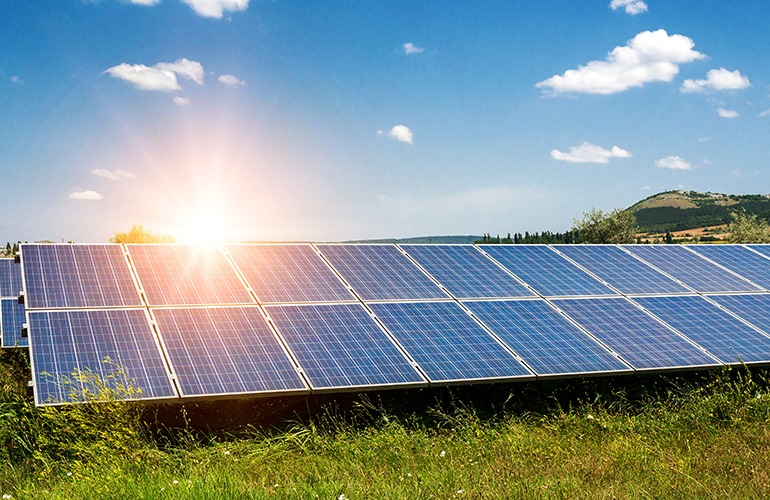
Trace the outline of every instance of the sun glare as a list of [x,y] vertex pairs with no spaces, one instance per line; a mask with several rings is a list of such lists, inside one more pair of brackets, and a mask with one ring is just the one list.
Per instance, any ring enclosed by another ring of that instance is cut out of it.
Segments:
[[202,211],[189,218],[183,226],[178,235],[178,239],[180,243],[200,245],[215,245],[223,243],[226,241],[225,219],[219,214],[208,211]]

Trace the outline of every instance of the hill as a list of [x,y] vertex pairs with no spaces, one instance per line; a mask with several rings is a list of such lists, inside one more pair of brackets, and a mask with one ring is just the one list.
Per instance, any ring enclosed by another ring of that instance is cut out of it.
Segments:
[[731,222],[731,213],[744,211],[748,214],[755,214],[762,219],[770,220],[770,195],[731,195],[707,192],[685,191],[667,191],[649,197],[636,203],[627,209],[635,214],[641,232],[652,233],[662,233],[668,231],[680,231],[724,224]]
[[424,236],[408,238],[392,239],[358,240],[345,242],[348,243],[385,243],[408,244],[425,244],[429,243],[440,244],[463,244],[472,243],[476,240],[480,240],[483,236],[471,235],[455,235],[451,236]]

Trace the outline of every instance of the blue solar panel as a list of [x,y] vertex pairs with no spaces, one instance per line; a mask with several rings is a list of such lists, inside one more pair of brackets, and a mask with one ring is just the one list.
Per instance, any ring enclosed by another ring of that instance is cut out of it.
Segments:
[[21,266],[15,263],[14,259],[0,258],[0,297],[18,297],[22,289]]
[[724,363],[739,363],[770,362],[770,338],[754,330],[700,296],[680,296],[678,297],[653,297],[633,299],[645,308],[705,348]]
[[75,308],[121,307],[141,306],[142,302],[121,247],[120,245],[56,245],[22,244],[21,249],[21,257],[26,296],[25,303],[27,309]]
[[150,306],[185,305],[253,304],[254,301],[236,272],[227,259],[222,249],[217,247],[190,245],[144,245],[132,244],[127,247],[148,302]]
[[308,390],[290,359],[256,307],[229,308],[157,309],[153,311],[172,370],[176,376],[181,396],[191,396],[287,392]]
[[713,295],[708,297],[740,317],[758,327],[766,333],[770,334],[770,295],[766,294],[752,294],[748,295]]
[[447,298],[446,294],[412,262],[393,245],[350,245],[318,244],[317,247],[346,281],[363,300],[397,300]]
[[10,298],[6,299],[0,299],[0,311],[2,342],[2,348],[24,347],[28,346],[28,339],[21,336],[22,325],[26,322],[24,305],[18,303],[18,298]]
[[761,286],[766,289],[770,289],[770,259],[739,245],[730,245],[721,244],[717,245],[690,245],[688,248],[706,257]]
[[608,299],[577,299],[555,300],[553,303],[606,345],[637,369],[663,369],[707,366],[719,364],[716,360],[673,331],[658,322],[624,298],[610,298]]
[[688,289],[625,252],[617,246],[611,245],[554,245],[553,247],[624,294],[660,294],[689,292]]
[[287,245],[228,245],[226,247],[261,303],[336,302],[355,299],[352,294],[309,244]]
[[314,390],[356,388],[373,388],[388,386],[425,385],[424,380],[406,357],[360,304],[325,304],[318,305],[266,306],[266,310]]
[[746,245],[744,246],[759,253],[769,258],[770,258],[770,245],[766,244],[749,244],[751,245]]
[[609,295],[616,294],[612,290],[561,256],[545,245],[482,245],[482,249],[497,261],[543,296],[564,296]]
[[542,300],[508,300],[504,301],[476,301],[464,303],[477,317],[514,351],[539,375],[559,375],[630,370],[630,368],[597,342],[582,331]]
[[757,287],[702,258],[682,245],[624,245],[623,248],[638,256],[659,269],[699,292],[722,292],[759,291]]
[[458,298],[489,298],[522,297],[535,296],[532,292],[471,245],[402,245],[401,247],[446,288],[453,295]]
[[380,303],[370,304],[371,308],[391,333],[417,363],[431,382],[445,382],[501,379],[532,376],[530,372],[477,323],[456,302],[413,302],[409,303]]
[[[35,389],[35,401],[37,405],[54,404],[82,400],[85,395],[98,396],[99,386],[91,384],[89,379],[83,385],[77,374],[93,374],[105,387],[118,390],[115,396],[126,399],[144,399],[171,398],[176,396],[160,350],[156,342],[145,309],[112,310],[40,311],[29,312],[29,337]],[[129,386],[139,392],[120,391],[120,385]]]

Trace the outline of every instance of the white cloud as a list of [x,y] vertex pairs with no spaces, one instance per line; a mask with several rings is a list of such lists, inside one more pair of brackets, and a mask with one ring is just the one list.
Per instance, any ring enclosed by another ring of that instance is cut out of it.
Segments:
[[691,170],[692,166],[689,162],[678,156],[669,156],[655,161],[655,167],[676,170]]
[[761,117],[769,116],[770,114],[770,109],[764,111],[759,113],[758,116]]
[[656,81],[669,82],[679,73],[679,64],[686,63],[705,57],[702,53],[693,50],[694,42],[686,36],[675,34],[669,36],[665,30],[661,29],[653,32],[645,31],[638,34],[624,46],[615,47],[604,61],[592,61],[575,69],[568,70],[562,75],[556,75],[535,85],[546,93],[556,95],[564,93],[612,94],[625,91],[633,87],[641,87],[646,83]]
[[161,1],[159,0],[130,0],[130,3],[137,5],[151,6],[157,4]]
[[210,17],[220,19],[225,11],[246,11],[250,0],[180,0],[189,6],[199,15],[205,17]]
[[86,191],[76,192],[69,193],[68,199],[83,201],[99,201],[103,199],[103,195],[91,190]]
[[179,106],[186,106],[190,104],[191,102],[192,101],[188,98],[179,96],[175,96],[173,99],[174,103]]
[[104,169],[95,169],[91,171],[91,174],[106,178],[112,180],[122,180],[132,178],[136,175],[130,172],[118,169],[118,170],[111,171]]
[[569,152],[562,152],[555,149],[550,152],[551,157],[557,160],[572,163],[585,163],[608,164],[611,158],[628,158],[632,156],[630,152],[615,146],[608,150],[602,147],[586,142],[584,142],[579,146],[575,146],[570,148]]
[[217,79],[221,84],[232,87],[243,87],[247,84],[243,81],[234,76],[229,74],[227,75],[222,75]]
[[680,89],[684,93],[690,93],[703,92],[709,89],[714,90],[738,90],[747,88],[751,85],[749,79],[745,76],[741,74],[739,70],[730,71],[724,68],[708,70],[706,79],[702,79],[696,80],[688,79],[683,82]]
[[640,0],[612,0],[610,4],[610,8],[614,11],[620,8],[624,8],[626,13],[632,15],[636,15],[648,11],[648,5],[644,1]]
[[423,52],[424,52],[424,48],[418,47],[413,44],[414,43],[408,42],[404,44],[403,45],[403,49],[405,54],[408,55],[419,54]]
[[11,75],[10,81],[15,84],[23,84],[24,82],[19,76],[15,75],[13,75],[12,77]]
[[406,125],[401,124],[394,126],[389,132],[383,132],[382,130],[378,130],[378,135],[385,135],[394,139],[398,141],[407,143],[411,145],[413,142],[413,132]]
[[721,107],[717,109],[717,111],[718,115],[723,118],[735,118],[739,116],[738,112],[734,110],[729,110]]
[[152,67],[141,64],[132,65],[125,63],[109,68],[103,72],[132,84],[141,90],[156,91],[176,91],[181,89],[177,79],[177,75],[190,79],[202,86],[204,70],[200,63],[182,58],[173,63],[159,63]]

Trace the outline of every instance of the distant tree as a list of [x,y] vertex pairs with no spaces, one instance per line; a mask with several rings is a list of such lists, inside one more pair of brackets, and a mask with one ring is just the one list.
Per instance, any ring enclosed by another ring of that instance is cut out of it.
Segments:
[[636,239],[637,227],[636,217],[631,212],[621,209],[616,209],[608,213],[594,208],[588,212],[584,213],[582,219],[574,219],[573,224],[573,230],[579,233],[579,241],[585,243],[608,244],[634,243]]
[[665,235],[665,243],[668,244],[672,244],[673,242],[673,237],[670,231],[667,231]]
[[143,225],[132,225],[131,229],[127,232],[121,233],[117,232],[108,240],[112,243],[175,243],[175,238],[170,235],[158,235],[144,229]]
[[740,213],[734,212],[731,215],[734,221],[726,228],[732,233],[729,238],[729,242],[734,243],[770,243],[770,226],[767,221],[759,219],[756,214],[748,214],[745,212]]

